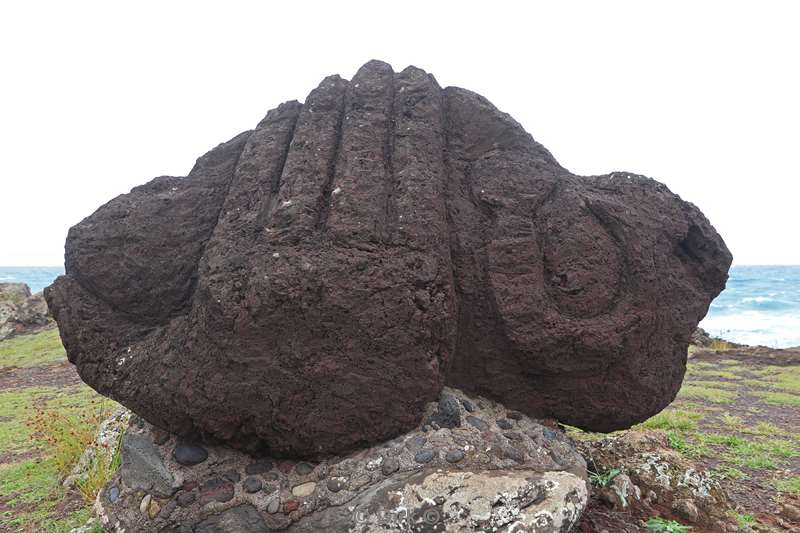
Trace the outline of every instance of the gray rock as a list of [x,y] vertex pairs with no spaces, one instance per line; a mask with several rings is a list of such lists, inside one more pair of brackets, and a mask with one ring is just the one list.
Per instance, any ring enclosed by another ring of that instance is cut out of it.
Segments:
[[466,416],[466,420],[469,424],[477,429],[482,432],[489,431],[489,424],[483,420],[477,417],[473,416]]
[[269,471],[273,469],[274,464],[271,459],[262,459],[249,464],[245,469],[246,474],[251,475],[261,474]]
[[304,476],[310,474],[314,470],[313,466],[306,462],[299,462],[295,467],[295,472],[299,475]]
[[381,470],[384,475],[388,476],[392,474],[398,470],[400,466],[399,458],[394,457],[387,457],[383,462],[381,466]]
[[330,492],[337,493],[343,489],[345,485],[341,479],[335,478],[330,478],[327,483],[327,487]]
[[251,476],[244,479],[243,486],[244,490],[248,493],[255,493],[261,490],[262,486],[262,481],[255,477]]
[[414,459],[417,463],[426,464],[432,461],[436,455],[435,451],[431,449],[424,449],[419,451],[415,454]]
[[410,452],[415,452],[421,449],[427,442],[427,438],[420,435],[418,435],[411,438],[406,441],[405,446]]
[[186,466],[193,466],[204,462],[208,457],[208,453],[206,449],[201,446],[184,442],[179,442],[176,446],[174,452],[174,459],[180,464]]
[[513,426],[509,420],[501,418],[496,421],[497,426],[504,430],[509,430],[513,428]]
[[437,410],[428,419],[428,424],[438,428],[445,428],[450,429],[461,426],[461,414],[460,403],[455,397],[443,395],[439,401]]
[[252,505],[244,504],[225,511],[220,514],[211,516],[198,524],[195,528],[195,533],[269,533],[271,530],[266,524],[257,511]]
[[152,493],[161,497],[170,497],[177,489],[174,476],[165,466],[159,451],[148,435],[129,432],[125,432],[122,441],[122,461],[120,472],[122,479],[127,486],[133,489]]
[[459,449],[455,449],[453,450],[449,450],[446,454],[445,458],[448,463],[456,463],[460,461],[464,458],[465,454],[463,450]]
[[240,473],[238,471],[234,470],[229,470],[223,474],[223,477],[229,481],[233,483],[236,483],[240,481],[241,477]]

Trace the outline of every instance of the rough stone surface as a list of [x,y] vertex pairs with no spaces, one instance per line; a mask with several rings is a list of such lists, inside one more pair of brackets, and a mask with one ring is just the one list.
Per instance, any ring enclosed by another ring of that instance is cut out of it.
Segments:
[[70,230],[66,244],[66,273],[44,292],[70,357],[87,383],[160,427],[182,435],[202,435],[248,450],[268,448],[275,455],[323,457],[394,437],[418,424],[426,404],[439,396],[444,383],[501,401],[510,409],[597,431],[625,428],[658,412],[674,398],[683,377],[689,336],[725,283],[731,256],[718,234],[698,209],[652,179],[623,172],[585,178],[568,172],[514,120],[477,94],[456,87],[441,88],[433,76],[413,66],[395,74],[388,64],[374,61],[363,66],[351,81],[329,76],[301,104],[293,100],[269,112],[259,125],[204,154],[185,178],[162,176],[110,201]]
[[123,436],[121,446],[121,453],[122,459],[120,469],[120,476],[125,485],[135,490],[147,491],[159,496],[171,496],[178,487],[172,474],[167,468],[162,458],[160,450],[149,436],[128,431]]
[[0,283],[0,340],[19,334],[28,333],[52,324],[46,303],[42,293],[32,294],[27,284],[21,283]]
[[[291,533],[334,532],[515,531],[562,532],[574,525],[587,502],[586,464],[563,433],[553,431],[553,438],[545,439],[543,425],[523,415],[516,424],[521,437],[513,442],[527,453],[521,464],[493,451],[508,442],[494,422],[507,413],[505,407],[483,398],[471,398],[475,413],[492,426],[483,432],[471,426],[422,431],[423,422],[412,431],[372,447],[321,461],[310,474],[293,461],[275,461],[280,467],[230,483],[224,474],[241,471],[255,462],[249,455],[225,445],[207,447],[209,458],[199,465],[185,466],[174,461],[175,436],[162,445],[154,445],[181,490],[167,499],[127,485],[124,477],[115,476],[96,503],[99,518],[108,532],[138,532],[159,533],[192,532],[287,531]],[[150,425],[131,425],[125,435],[153,440],[158,432]],[[260,480],[270,475],[273,490],[248,491],[251,479]],[[424,449],[438,452],[427,464],[414,461],[421,441]],[[462,392],[447,387],[443,393],[460,401],[468,398]],[[422,420],[436,413],[440,403],[433,401],[426,406]],[[204,494],[223,494],[226,498],[204,498]],[[107,497],[114,488],[117,499]],[[155,503],[162,511],[152,514]],[[452,463],[454,451],[460,459]]]

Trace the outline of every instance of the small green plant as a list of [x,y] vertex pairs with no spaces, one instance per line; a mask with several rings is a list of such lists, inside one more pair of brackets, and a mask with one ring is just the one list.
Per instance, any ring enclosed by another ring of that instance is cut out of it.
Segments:
[[589,475],[591,483],[595,486],[601,488],[608,487],[613,481],[621,472],[621,469],[615,468],[602,473],[595,472],[593,471],[589,471]]
[[93,442],[96,429],[101,422],[109,415],[113,402],[103,399],[92,399],[92,408],[81,412],[60,411],[49,409],[46,403],[35,407],[35,413],[27,422],[30,432],[30,440],[42,446],[52,460],[61,476],[66,475]]
[[785,479],[777,480],[774,483],[775,486],[779,491],[797,495],[800,495],[800,476],[792,476]]
[[680,452],[686,452],[689,448],[689,446],[685,439],[677,433],[673,431],[668,431],[666,434],[667,438],[668,446],[672,449],[676,450]]
[[753,515],[747,514],[738,513],[734,513],[733,516],[740,528],[750,528],[753,526],[757,525],[757,520]]
[[691,527],[679,523],[673,520],[669,520],[659,517],[655,517],[648,520],[647,524],[647,528],[652,531],[666,533],[688,533],[692,531]]
[[118,469],[121,463],[120,444],[121,446],[121,437],[114,445],[113,453],[109,462],[105,452],[98,450],[94,457],[85,477],[76,483],[79,491],[83,497],[85,502],[90,504],[95,501],[97,495]]

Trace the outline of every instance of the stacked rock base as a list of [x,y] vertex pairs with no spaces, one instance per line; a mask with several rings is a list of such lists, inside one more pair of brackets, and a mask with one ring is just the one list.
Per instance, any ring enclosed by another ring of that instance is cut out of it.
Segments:
[[437,402],[430,403],[419,427],[390,441],[343,456],[314,463],[264,457],[254,457],[225,446],[206,446],[185,442],[135,417],[122,438],[122,467],[97,498],[96,509],[105,530],[119,532],[232,533],[281,531],[300,532],[435,532],[439,531],[480,532],[566,532],[578,521],[587,501],[586,463],[560,431],[483,398],[468,397],[460,391],[446,388]]

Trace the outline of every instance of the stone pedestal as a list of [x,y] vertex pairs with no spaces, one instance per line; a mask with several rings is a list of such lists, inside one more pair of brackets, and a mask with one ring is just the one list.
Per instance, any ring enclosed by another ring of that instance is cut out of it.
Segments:
[[98,497],[96,505],[101,522],[109,532],[252,533],[275,531],[308,532],[538,531],[567,531],[577,522],[587,502],[586,463],[560,431],[481,397],[469,397],[460,391],[446,388],[437,402],[429,403],[420,426],[390,441],[343,456],[311,463],[271,457],[254,457],[225,446],[209,446],[184,441],[134,417],[122,440],[122,467]]

